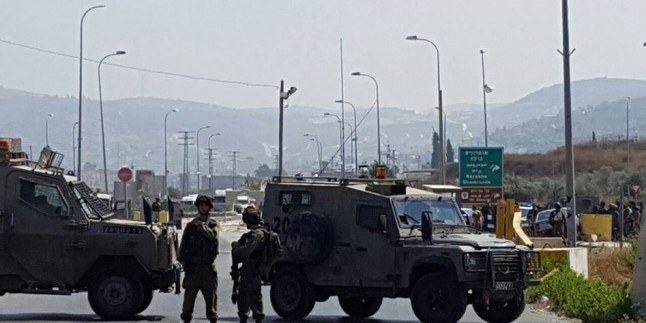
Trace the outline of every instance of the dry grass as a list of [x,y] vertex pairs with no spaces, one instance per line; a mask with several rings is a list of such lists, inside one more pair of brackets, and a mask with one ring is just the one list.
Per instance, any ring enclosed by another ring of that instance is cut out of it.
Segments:
[[[575,167],[577,172],[589,172],[603,168],[624,169],[629,167],[632,169],[642,169],[646,168],[646,141],[630,143],[630,149],[626,142],[608,141],[582,144],[574,146]],[[565,149],[562,147],[553,151],[542,154],[505,154],[505,169],[506,173],[521,176],[556,176],[563,175],[565,171],[564,163],[565,157]],[[630,151],[630,164],[627,159],[628,151]]]
[[632,280],[632,270],[629,265],[625,260],[625,258],[630,249],[629,247],[621,249],[613,248],[597,248],[589,249],[589,278],[593,280],[600,280],[612,285],[623,286],[629,284]]

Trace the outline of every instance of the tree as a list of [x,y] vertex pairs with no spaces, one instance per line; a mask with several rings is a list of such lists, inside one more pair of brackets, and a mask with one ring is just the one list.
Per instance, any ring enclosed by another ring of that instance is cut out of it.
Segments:
[[272,169],[266,164],[262,164],[254,171],[255,177],[263,179],[268,179],[272,177],[276,172]]
[[262,183],[262,179],[252,177],[248,175],[245,180],[245,184],[244,185],[247,190],[257,191],[261,190]]
[[455,153],[450,140],[449,138],[447,141],[446,162],[451,163],[455,161]]
[[596,134],[593,130],[592,135],[592,142],[595,143],[597,142]]
[[431,158],[431,167],[436,169],[439,168],[440,164],[440,140],[439,135],[438,133],[434,131],[432,140],[433,150]]

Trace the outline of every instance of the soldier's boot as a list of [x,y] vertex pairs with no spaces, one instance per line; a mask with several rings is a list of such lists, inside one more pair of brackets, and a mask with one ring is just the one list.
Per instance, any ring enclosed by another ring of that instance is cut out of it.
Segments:
[[247,323],[248,319],[248,318],[247,314],[238,314],[240,320],[238,321],[241,323]]
[[262,314],[258,314],[254,313],[253,316],[254,321],[255,319],[255,323],[262,323],[265,316]]

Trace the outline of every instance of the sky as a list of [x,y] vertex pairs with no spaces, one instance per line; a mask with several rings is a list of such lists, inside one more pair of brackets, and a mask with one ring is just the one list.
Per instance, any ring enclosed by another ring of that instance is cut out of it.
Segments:
[[[480,49],[485,49],[486,82],[495,90],[486,97],[489,103],[511,102],[543,87],[562,82],[562,57],[556,50],[562,47],[561,0],[528,1],[514,0],[471,1],[463,0],[410,0],[406,1],[360,0],[291,1],[283,0],[216,1],[116,0],[97,1],[75,0],[0,0],[0,86],[53,95],[77,97],[79,84],[78,59],[58,56],[11,45],[7,41],[76,56],[79,52],[79,26],[82,13],[92,5],[105,4],[105,8],[90,12],[84,22],[84,57],[97,60],[117,50],[124,50],[128,54],[109,58],[106,62],[206,78],[265,84],[277,86],[284,79],[287,87],[294,86],[299,89],[289,100],[291,105],[335,108],[334,101],[341,97],[341,69],[340,40],[343,42],[344,98],[358,106],[371,106],[375,100],[375,86],[371,79],[349,75],[356,71],[372,75],[378,81],[380,105],[427,112],[437,105],[437,74],[435,50],[426,42],[404,40],[410,34],[432,40],[439,47],[444,105],[482,102],[482,77]],[[642,45],[646,39],[646,0],[579,0],[570,2],[570,46],[577,49],[572,57],[572,80],[598,77],[646,78],[646,49]],[[257,87],[190,79],[137,71],[104,65],[101,70],[104,100],[143,96],[206,102],[236,108],[277,106],[278,92],[275,87]],[[83,96],[98,98],[97,64],[84,62]]]

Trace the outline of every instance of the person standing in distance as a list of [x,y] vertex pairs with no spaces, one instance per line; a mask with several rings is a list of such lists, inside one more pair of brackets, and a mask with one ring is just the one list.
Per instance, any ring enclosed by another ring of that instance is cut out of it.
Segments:
[[243,210],[243,221],[250,231],[242,235],[240,239],[232,243],[232,255],[234,259],[234,266],[233,271],[237,270],[238,263],[242,263],[239,274],[240,279],[238,295],[234,289],[234,303],[237,301],[238,313],[241,323],[247,323],[249,311],[252,311],[252,317],[256,323],[262,322],[264,318],[261,288],[261,266],[265,249],[265,231],[261,224],[261,218],[260,214],[253,203]]
[[565,238],[564,234],[565,232],[564,227],[565,221],[565,217],[561,209],[561,203],[554,203],[554,210],[550,214],[548,221],[552,228],[552,237],[558,237]]
[[212,323],[217,322],[217,293],[218,279],[214,262],[218,253],[218,226],[216,222],[210,220],[209,213],[213,206],[211,199],[205,195],[199,195],[196,199],[194,204],[198,210],[198,216],[189,223],[184,231],[181,242],[178,259],[183,265],[185,272],[185,277],[183,281],[183,286],[185,290],[181,319],[186,323],[191,321],[195,302],[198,292],[202,292],[206,305],[206,317]]

